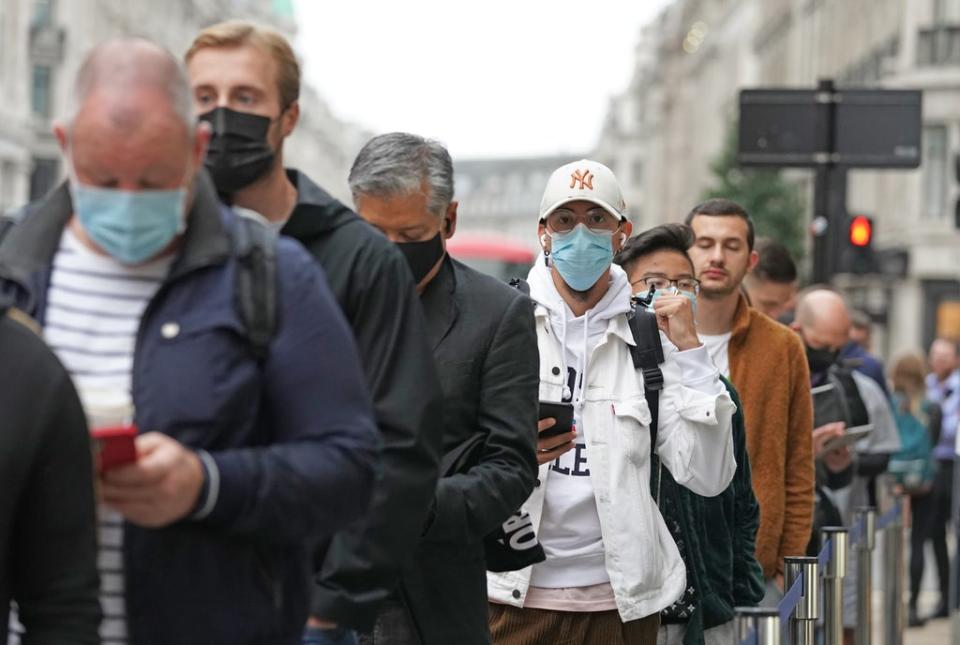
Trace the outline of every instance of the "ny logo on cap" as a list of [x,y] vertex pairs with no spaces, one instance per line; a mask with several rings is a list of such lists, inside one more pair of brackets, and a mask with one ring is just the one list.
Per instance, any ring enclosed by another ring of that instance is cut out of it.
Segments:
[[593,181],[593,175],[589,170],[585,171],[581,171],[578,169],[572,173],[571,178],[572,178],[570,188],[573,189],[579,182],[579,189],[582,190],[585,188],[593,190],[592,179]]

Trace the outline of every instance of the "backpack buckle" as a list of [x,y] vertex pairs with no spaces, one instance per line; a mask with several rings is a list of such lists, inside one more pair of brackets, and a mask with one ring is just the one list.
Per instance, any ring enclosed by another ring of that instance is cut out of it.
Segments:
[[658,391],[663,389],[664,385],[664,379],[662,371],[657,367],[650,368],[643,368],[642,371],[644,380],[645,390]]

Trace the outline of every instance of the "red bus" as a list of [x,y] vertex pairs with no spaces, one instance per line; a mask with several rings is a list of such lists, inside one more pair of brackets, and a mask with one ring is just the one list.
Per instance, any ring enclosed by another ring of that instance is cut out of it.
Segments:
[[525,279],[536,258],[536,254],[527,245],[493,234],[471,234],[458,234],[447,242],[447,250],[452,257],[477,270],[504,281],[519,278]]

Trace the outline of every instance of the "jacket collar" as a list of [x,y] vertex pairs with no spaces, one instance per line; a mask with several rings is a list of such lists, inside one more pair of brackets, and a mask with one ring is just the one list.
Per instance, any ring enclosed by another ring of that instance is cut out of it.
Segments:
[[436,276],[428,285],[421,297],[421,301],[426,319],[427,325],[427,336],[432,348],[436,350],[453,327],[459,315],[459,309],[455,298],[457,286],[456,268],[449,255],[446,255],[440,270]]
[[734,315],[733,326],[731,330],[731,341],[739,342],[746,335],[749,330],[751,322],[751,311],[745,295],[741,291]]
[[305,174],[295,169],[286,169],[287,177],[297,190],[297,202],[287,222],[281,230],[282,234],[301,240],[313,237],[334,228],[356,217],[351,210],[328,193]]
[[[30,275],[49,268],[58,249],[63,231],[74,212],[68,183],[65,181],[44,198],[37,208],[10,231],[7,244],[0,245],[0,274],[26,285]],[[230,242],[221,214],[221,205],[206,170],[198,174],[195,184],[193,202],[187,217],[187,228],[180,251],[169,278],[173,279],[202,267],[223,262],[230,254]]]

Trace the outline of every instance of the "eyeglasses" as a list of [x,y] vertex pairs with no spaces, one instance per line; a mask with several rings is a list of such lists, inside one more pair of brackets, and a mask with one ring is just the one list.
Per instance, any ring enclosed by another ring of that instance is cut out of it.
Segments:
[[692,293],[699,296],[700,286],[700,281],[692,277],[673,279],[668,278],[662,275],[652,275],[640,279],[631,283],[632,285],[643,284],[646,289],[664,290],[674,285],[678,290]]
[[591,209],[585,216],[579,216],[572,211],[565,209],[556,209],[545,218],[545,223],[549,231],[562,234],[570,232],[579,224],[583,224],[594,233],[613,233],[620,227],[621,221],[610,213],[602,208]]

